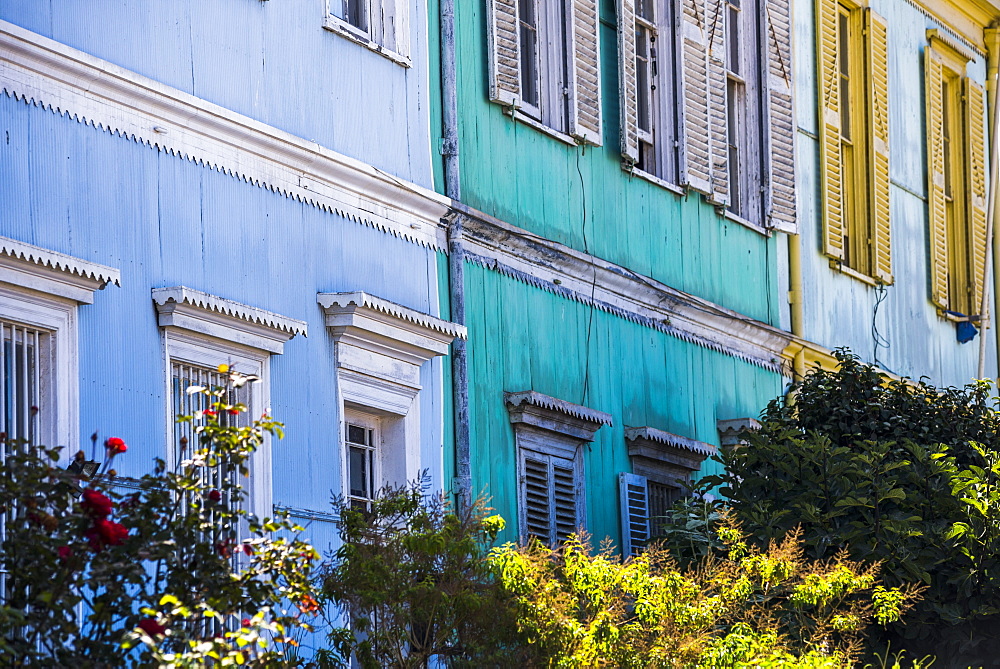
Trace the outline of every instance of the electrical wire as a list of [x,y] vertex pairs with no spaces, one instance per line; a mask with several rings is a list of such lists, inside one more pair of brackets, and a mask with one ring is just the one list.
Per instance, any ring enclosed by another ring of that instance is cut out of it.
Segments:
[[[594,312],[596,308],[594,304],[596,295],[597,269],[595,264],[591,262],[592,272],[592,282],[586,339],[584,380],[581,404],[586,406],[589,389],[590,349]],[[586,186],[580,165],[582,150],[576,152],[576,167],[580,181],[583,217],[582,234],[585,254],[590,255],[587,234],[587,209]]]

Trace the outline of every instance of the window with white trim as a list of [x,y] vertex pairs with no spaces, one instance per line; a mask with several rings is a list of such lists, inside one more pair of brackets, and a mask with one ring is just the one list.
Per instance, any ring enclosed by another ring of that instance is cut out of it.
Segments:
[[726,5],[726,78],[727,156],[729,191],[728,211],[751,222],[760,223],[763,219],[760,187],[750,187],[762,181],[763,132],[762,123],[762,88],[760,84],[760,16],[758,0],[730,0]]
[[593,441],[596,431],[603,425],[611,425],[611,418],[608,414],[531,391],[505,394],[505,401],[514,430],[517,452],[519,536],[522,542],[534,537],[549,545],[554,546],[582,528],[586,528],[586,504],[583,456],[584,445]]
[[649,427],[626,428],[626,439],[633,472],[621,474],[619,479],[623,556],[636,555],[649,540],[662,536],[662,526],[673,504],[690,491],[692,477],[700,468],[703,461],[716,453],[716,446]]
[[466,328],[362,292],[318,293],[317,300],[325,314],[327,329],[333,341],[339,398],[341,463],[343,497],[350,505],[366,508],[385,485],[399,486],[413,480],[426,468],[434,479],[443,475],[440,459],[425,460],[422,452],[420,419],[422,396],[428,392],[421,383],[421,368],[435,357],[447,354],[451,342],[457,337],[466,337]]
[[[191,423],[177,424],[176,417],[207,409],[210,399],[203,396],[187,394],[187,390],[191,385],[207,387],[229,386],[228,395],[221,399],[228,404],[243,403],[248,411],[237,416],[220,418],[248,424],[270,409],[270,355],[283,353],[285,342],[298,334],[306,334],[306,323],[185,287],[153,289],[152,296],[163,335],[165,366],[167,463],[172,466],[189,456],[198,445]],[[250,475],[246,487],[248,512],[262,518],[272,516],[270,441],[265,433],[263,443],[250,458]],[[232,373],[248,376],[252,380],[241,387],[232,387],[227,377]],[[238,476],[238,472],[227,472],[216,468],[205,475],[218,478]],[[220,365],[225,365],[229,368],[224,372]]]
[[599,16],[597,0],[488,0],[489,99],[505,106],[513,117],[556,135],[565,141],[601,145]]
[[410,5],[409,0],[328,0],[327,14],[324,23],[324,28],[358,43],[406,67],[411,65],[409,42],[409,19]]

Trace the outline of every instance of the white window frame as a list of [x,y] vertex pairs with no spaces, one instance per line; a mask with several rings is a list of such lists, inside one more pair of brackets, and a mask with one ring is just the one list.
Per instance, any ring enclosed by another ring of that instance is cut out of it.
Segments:
[[[367,503],[373,501],[379,491],[385,484],[385,478],[383,472],[383,461],[386,451],[382,436],[382,427],[383,419],[378,415],[345,407],[342,436],[345,459],[344,498],[350,503],[358,501]],[[371,488],[369,492],[372,498],[362,499],[354,496],[350,488],[351,471],[349,450],[353,443],[347,440],[348,425],[355,425],[371,431],[372,444],[367,447],[373,452],[371,467]]]
[[[583,445],[593,441],[597,430],[604,425],[612,425],[612,418],[609,414],[532,391],[523,391],[514,393],[505,393],[504,399],[514,431],[517,454],[517,493],[519,537],[522,543],[529,539],[526,503],[526,458],[534,458],[546,462],[550,472],[554,463],[565,463],[573,471],[575,494],[577,528],[586,528],[587,518]],[[538,537],[553,545],[560,539],[552,516],[551,533],[548,538]]]
[[[306,323],[185,287],[179,287],[153,289],[152,294],[162,333],[162,348],[164,367],[166,460],[169,467],[176,466],[172,365],[176,362],[212,369],[226,363],[239,373],[257,375],[261,380],[254,383],[250,395],[249,416],[254,420],[270,410],[270,355],[283,353],[285,342],[298,334],[306,335]],[[249,459],[250,481],[248,487],[248,512],[262,519],[273,516],[271,442],[269,435],[265,433],[262,444]]]
[[[409,69],[412,65],[410,50],[409,23],[410,7],[409,0],[358,0],[362,11],[364,27],[360,27],[337,15],[332,8],[337,4],[343,4],[343,0],[327,0],[324,14],[323,27],[328,31],[333,32],[385,57],[391,61]],[[391,8],[391,18],[387,18],[385,8]]]
[[39,406],[36,441],[39,445],[64,447],[60,457],[62,464],[68,463],[81,444],[79,428],[79,362],[77,309],[81,305],[94,303],[94,293],[110,283],[120,285],[119,270],[0,236],[0,319],[48,332],[48,351],[44,352],[46,368],[40,371]]
[[348,451],[345,438],[348,418],[361,414],[377,418],[380,442],[379,474],[376,489],[389,485],[400,486],[412,480],[424,469],[436,472],[443,472],[443,459],[425,462],[421,447],[420,408],[422,387],[420,380],[422,366],[435,357],[446,355],[453,339],[467,337],[464,327],[363,292],[319,293],[316,299],[326,315],[326,324],[333,343],[336,369],[338,444],[340,449],[341,487],[345,499],[350,499]]
[[[576,141],[569,137],[568,60],[571,56],[569,52],[568,21],[572,19],[572,13],[566,11],[567,3],[573,0],[522,0],[532,5],[536,19],[535,30],[537,44],[533,72],[538,93],[538,105],[532,104],[522,97],[518,108],[513,113],[515,118],[535,127],[555,134],[559,139],[575,145]],[[521,62],[520,74],[523,83],[526,73]]]

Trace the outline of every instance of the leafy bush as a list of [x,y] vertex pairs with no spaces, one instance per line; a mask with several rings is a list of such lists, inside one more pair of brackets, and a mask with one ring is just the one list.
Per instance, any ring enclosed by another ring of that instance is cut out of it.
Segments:
[[775,399],[762,414],[760,431],[746,434],[747,445],[722,453],[726,473],[703,480],[706,489],[719,486],[735,516],[759,542],[766,542],[800,526],[807,555],[821,560],[846,549],[853,559],[881,563],[888,585],[922,582],[930,587],[903,627],[894,627],[896,634],[927,640],[930,650],[947,652],[943,639],[969,635],[970,626],[996,619],[1000,597],[1000,469],[997,456],[999,417],[993,407],[989,384],[980,381],[963,389],[939,389],[925,383],[891,379],[842,350],[838,352],[839,368],[834,372],[814,370],[797,386],[794,403]]
[[[275,538],[274,532],[296,533],[299,529],[285,518],[258,520],[243,510],[245,495],[241,482],[250,456],[268,432],[280,436],[280,424],[265,416],[247,427],[228,426],[219,417],[244,413],[247,407],[223,403],[225,388],[192,388],[188,392],[205,394],[209,409],[181,419],[192,422],[199,441],[173,471],[158,459],[154,471],[138,480],[118,480],[108,465],[128,450],[122,439],[108,439],[103,472],[88,481],[81,473],[82,451],[69,471],[58,466],[58,450],[5,442],[6,456],[0,464],[0,508],[4,512],[5,534],[0,551],[0,562],[6,575],[0,618],[0,663],[4,666],[203,666],[210,661],[265,666],[294,664],[291,635],[308,627],[305,617],[318,607],[309,579],[317,555],[313,547],[296,539]],[[212,475],[219,468],[239,474],[231,477]],[[247,379],[233,372],[230,383],[245,383]]]

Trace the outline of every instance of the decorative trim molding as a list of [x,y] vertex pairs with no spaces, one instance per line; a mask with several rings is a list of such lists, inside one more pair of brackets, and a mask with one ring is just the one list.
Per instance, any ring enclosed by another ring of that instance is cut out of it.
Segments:
[[448,343],[457,338],[466,339],[468,334],[465,326],[453,323],[403,306],[361,291],[337,293],[317,293],[317,300],[328,316],[345,313],[353,307],[368,310],[377,311],[398,320],[407,322],[423,328],[433,330],[446,336]]
[[783,372],[783,352],[794,339],[792,334],[638,274],[626,268],[535,235],[458,203],[453,203],[453,210],[466,217],[464,225],[466,256],[468,261],[547,291],[591,306],[706,348],[729,355],[777,373]]
[[152,289],[152,298],[157,310],[161,327],[176,327],[277,354],[282,354],[284,343],[298,334],[307,335],[307,323],[182,286]]
[[741,446],[747,443],[739,436],[745,431],[757,431],[761,426],[760,422],[753,418],[747,417],[734,419],[720,420],[717,421],[717,427],[720,437],[720,443],[723,448]]
[[508,409],[510,421],[514,425],[523,424],[573,437],[585,441],[593,441],[596,431],[603,425],[612,425],[612,416],[606,413],[532,391],[504,392],[504,398]]
[[84,304],[93,304],[93,293],[104,288],[109,282],[120,286],[120,273],[117,269],[101,265],[4,237],[0,237],[0,281],[69,299]]
[[376,168],[72,48],[5,21],[0,21],[0,87],[9,95],[169,153],[196,162],[430,248],[446,249],[445,232],[439,228],[439,220],[447,213],[448,199],[426,188],[396,178]]
[[716,454],[717,450],[715,446],[646,426],[626,429],[625,436],[634,473],[658,482],[676,486],[684,490],[690,489],[691,475],[700,469],[704,460]]
[[626,428],[625,437],[627,442],[650,442],[696,453],[708,457],[716,454],[717,448],[713,445],[664,431],[648,426],[640,427]]

